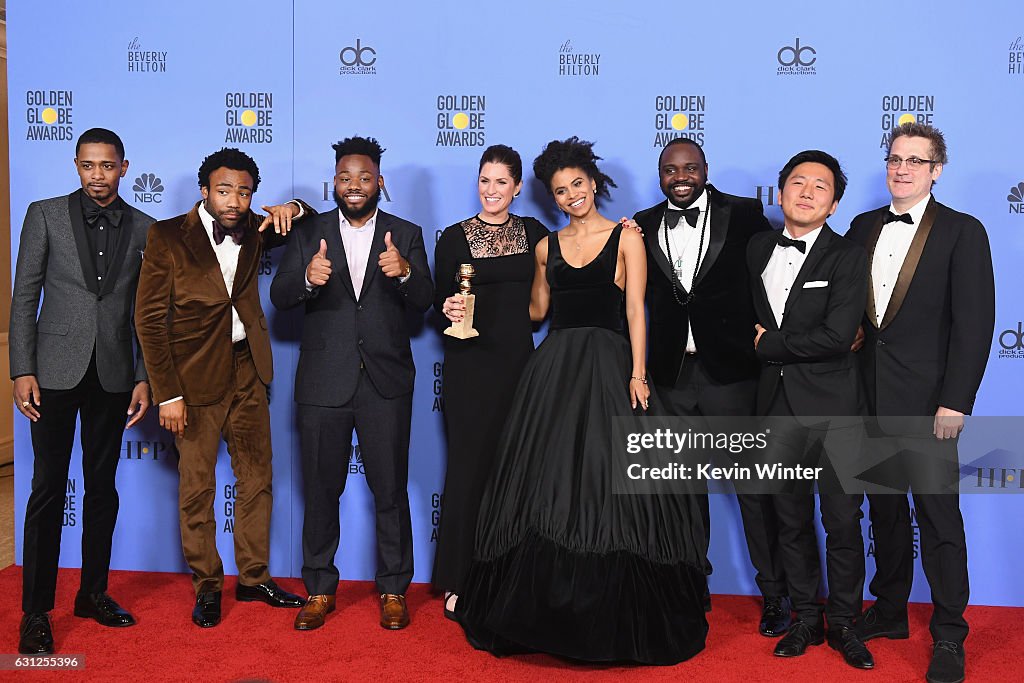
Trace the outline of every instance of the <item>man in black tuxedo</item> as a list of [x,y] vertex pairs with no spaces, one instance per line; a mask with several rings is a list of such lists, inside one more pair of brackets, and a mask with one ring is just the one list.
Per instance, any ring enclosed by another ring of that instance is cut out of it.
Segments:
[[[865,246],[871,258],[871,286],[864,319],[865,345],[859,356],[869,407],[882,429],[897,436],[902,451],[895,460],[900,467],[896,487],[912,491],[921,538],[922,564],[931,589],[934,608],[930,628],[934,643],[928,681],[958,681],[964,679],[964,642],[969,628],[963,616],[969,597],[965,533],[957,495],[958,469],[955,440],[963,426],[963,416],[971,412],[985,370],[994,327],[994,275],[986,230],[977,219],[939,204],[930,193],[947,160],[945,138],[933,126],[911,123],[894,128],[886,161],[891,204],[855,217],[846,237]],[[913,576],[913,541],[907,495],[869,495],[877,569],[869,587],[878,600],[861,618],[857,626],[862,638],[908,638],[907,607]],[[912,435],[887,416],[927,416],[925,433]],[[928,467],[922,468],[915,441],[929,451],[946,451],[926,460]]]
[[[643,230],[648,253],[649,375],[670,414],[682,416],[749,416],[754,414],[758,364],[750,343],[750,330],[755,322],[745,256],[751,235],[772,229],[758,200],[725,194],[707,183],[708,167],[701,145],[687,138],[676,138],[666,145],[659,158],[660,186],[667,200],[634,215]],[[766,496],[742,495],[738,497],[748,547],[765,607],[758,630],[767,637],[784,634],[791,620],[791,610],[779,554],[774,511]],[[706,544],[710,541],[710,523],[707,496],[700,497]]]
[[351,137],[334,145],[336,159],[335,198],[340,211],[321,214],[294,231],[271,287],[271,300],[279,310],[303,305],[305,314],[295,386],[304,484],[303,579],[310,596],[294,622],[296,630],[318,629],[334,606],[339,573],[334,561],[340,538],[338,501],[344,489],[353,427],[357,433],[368,485],[375,500],[378,561],[376,584],[380,597],[381,626],[390,629],[402,629],[410,622],[404,595],[413,575],[412,535],[407,487],[409,442],[415,370],[409,340],[407,313],[421,314],[432,304],[433,288],[420,227],[376,209],[384,183],[379,161],[384,150],[373,138]]
[[[747,250],[757,319],[754,343],[761,366],[757,405],[757,414],[767,416],[771,432],[766,462],[807,464],[808,447],[820,445],[833,487],[817,476],[826,541],[829,596],[824,611],[828,621],[828,641],[852,667],[873,669],[873,658],[852,629],[861,611],[864,576],[863,541],[861,530],[863,492],[846,493],[838,486],[837,473],[847,474],[849,464],[856,461],[861,443],[861,404],[855,360],[851,347],[857,332],[868,287],[867,259],[863,248],[831,231],[825,220],[834,213],[846,188],[846,178],[837,160],[823,151],[809,150],[795,155],[780,171],[778,186],[785,223],[783,231],[754,235]],[[819,600],[820,564],[814,525],[813,479],[804,486],[789,488],[771,497],[779,523],[780,550],[797,620],[775,648],[775,656],[794,657],[826,639]]]
[[52,631],[47,612],[54,608],[64,500],[76,424],[81,421],[82,464],[85,486],[81,584],[73,613],[112,627],[132,626],[135,619],[106,593],[112,542],[119,502],[115,481],[123,431],[143,418],[150,404],[149,388],[140,348],[134,342],[133,307],[146,233],[154,219],[128,205],[118,194],[119,181],[129,169],[121,139],[111,130],[96,128],[84,132],[77,142],[74,162],[82,187],[69,195],[34,202],[29,206],[20,238],[10,317],[10,367],[16,408],[31,421],[34,468],[23,537],[23,612],[18,650],[23,654],[53,653]]

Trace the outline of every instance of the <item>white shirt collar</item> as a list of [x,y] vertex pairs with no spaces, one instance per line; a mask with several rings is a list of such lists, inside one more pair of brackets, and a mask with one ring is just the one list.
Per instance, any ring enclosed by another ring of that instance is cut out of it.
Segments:
[[[930,192],[929,194],[905,212],[910,215],[914,226],[919,225],[930,200],[932,196]],[[898,215],[902,212],[897,211],[891,202],[889,209],[892,213]]]
[[[688,208],[696,207],[702,212],[707,209],[708,199],[708,195],[706,187],[705,187],[701,194]],[[671,200],[667,200],[667,205],[669,209],[678,210],[685,210],[674,204]]]
[[214,218],[205,207],[205,203],[201,201],[198,205],[198,214],[204,227],[208,233],[212,235],[213,231],[213,224],[215,220]]
[[355,227],[351,226],[351,225],[341,210],[342,209],[338,209],[340,224],[343,229],[345,228],[359,232],[363,232],[368,229],[371,233],[375,229],[375,225],[378,214],[378,209],[375,209],[373,213],[363,226]]
[[787,225],[783,230],[784,235],[789,238],[804,242],[807,245],[803,255],[809,253],[819,235],[821,234],[823,225],[800,237],[794,237]]

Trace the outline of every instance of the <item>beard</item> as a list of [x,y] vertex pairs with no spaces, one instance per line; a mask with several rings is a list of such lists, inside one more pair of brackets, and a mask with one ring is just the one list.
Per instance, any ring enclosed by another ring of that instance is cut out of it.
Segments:
[[348,220],[360,220],[369,216],[375,211],[380,200],[380,191],[379,187],[373,194],[368,196],[366,201],[362,208],[356,209],[348,205],[338,193],[335,188],[333,195],[334,199],[342,214]]

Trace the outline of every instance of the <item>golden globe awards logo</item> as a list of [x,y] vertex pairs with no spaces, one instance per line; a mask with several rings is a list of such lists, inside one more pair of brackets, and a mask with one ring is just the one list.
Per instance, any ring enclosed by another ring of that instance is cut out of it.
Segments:
[[916,122],[921,124],[934,125],[935,96],[931,95],[886,95],[881,98],[881,138],[879,148],[885,150],[889,148],[893,128],[908,123]]
[[806,43],[802,44],[798,36],[792,45],[785,45],[779,48],[776,55],[778,65],[776,73],[780,76],[790,76],[794,75],[811,76],[816,75],[817,50]]
[[269,92],[230,92],[225,94],[226,124],[225,143],[264,144],[272,142],[273,136],[273,94]]
[[566,40],[559,48],[559,75],[570,77],[594,77],[599,76],[601,53],[581,53],[576,51],[570,40]]
[[1024,74],[1024,37],[1018,35],[1011,43],[1009,49],[1009,62],[1008,71],[1010,75],[1020,75]]
[[437,111],[436,120],[437,128],[436,147],[480,147],[485,145],[485,125],[486,103],[484,95],[438,95],[436,101]]
[[127,57],[127,69],[129,73],[146,73],[167,72],[167,51],[147,51],[143,49],[138,37],[134,37],[129,43]]
[[673,139],[685,137],[703,145],[705,132],[706,95],[660,95],[655,97],[654,108],[654,138],[653,147],[661,148]]
[[376,75],[377,52],[373,47],[363,44],[361,39],[357,38],[354,45],[350,45],[342,48],[339,54],[340,66],[339,75]]
[[433,366],[433,374],[434,378],[433,385],[433,399],[431,412],[444,412],[443,387],[443,372],[444,366],[443,362],[435,362]]
[[237,493],[236,484],[224,485],[223,491],[224,497],[223,509],[224,515],[224,523],[222,529],[222,533],[234,533],[235,513],[235,501],[237,497]]
[[69,90],[28,90],[25,97],[26,107],[26,140],[49,141],[71,141],[73,137],[73,92]]
[[433,492],[431,499],[431,523],[432,527],[430,541],[432,543],[437,542],[439,531],[439,524],[443,502],[443,494],[440,492]]
[[77,480],[72,478],[67,480],[66,492],[62,527],[73,527],[77,526]]

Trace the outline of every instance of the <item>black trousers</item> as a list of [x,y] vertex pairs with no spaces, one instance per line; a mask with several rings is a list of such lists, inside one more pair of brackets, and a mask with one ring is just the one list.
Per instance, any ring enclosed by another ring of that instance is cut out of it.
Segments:
[[103,389],[98,378],[94,356],[83,378],[76,387],[69,390],[40,389],[39,420],[30,425],[34,456],[33,478],[26,511],[23,544],[23,611],[28,612],[45,612],[53,609],[68,475],[76,425],[80,416],[84,496],[82,508],[81,592],[91,593],[106,592],[112,540],[119,504],[115,483],[115,475],[132,392],[108,392]]
[[352,430],[356,431],[367,484],[374,498],[377,548],[376,586],[379,593],[405,594],[413,576],[413,546],[408,490],[408,458],[412,404],[412,394],[390,399],[380,396],[364,370],[352,399],[340,408],[298,404],[299,432],[303,470],[304,511],[302,576],[309,595],[335,595],[340,574],[334,562],[340,540],[339,501],[346,485]]
[[[913,501],[920,534],[922,567],[929,584],[934,608],[930,624],[932,639],[964,643],[969,629],[963,615],[969,600],[969,584],[966,540],[958,493],[917,493],[916,489],[929,492],[945,489],[956,492],[959,479],[956,452],[956,440],[937,440],[933,437],[907,438],[882,439],[883,447],[895,450],[897,459],[904,460],[902,487],[914,490]],[[905,618],[914,572],[914,541],[907,495],[868,494],[874,542],[876,571],[869,588],[877,598],[876,606],[886,618]]]
[[767,413],[780,419],[769,421],[771,430],[770,449],[765,458],[789,466],[822,467],[822,479],[818,480],[821,517],[826,536],[826,568],[829,592],[824,609],[818,598],[821,581],[820,561],[814,522],[813,480],[809,480],[769,497],[774,508],[779,531],[779,549],[794,610],[802,621],[813,627],[820,627],[823,610],[830,628],[851,627],[862,611],[865,574],[863,537],[861,528],[863,492],[844,492],[838,485],[837,470],[842,470],[843,461],[852,462],[863,444],[864,432],[859,420],[851,420],[845,425],[832,424],[828,430],[804,425],[792,419],[794,413],[780,384]]

